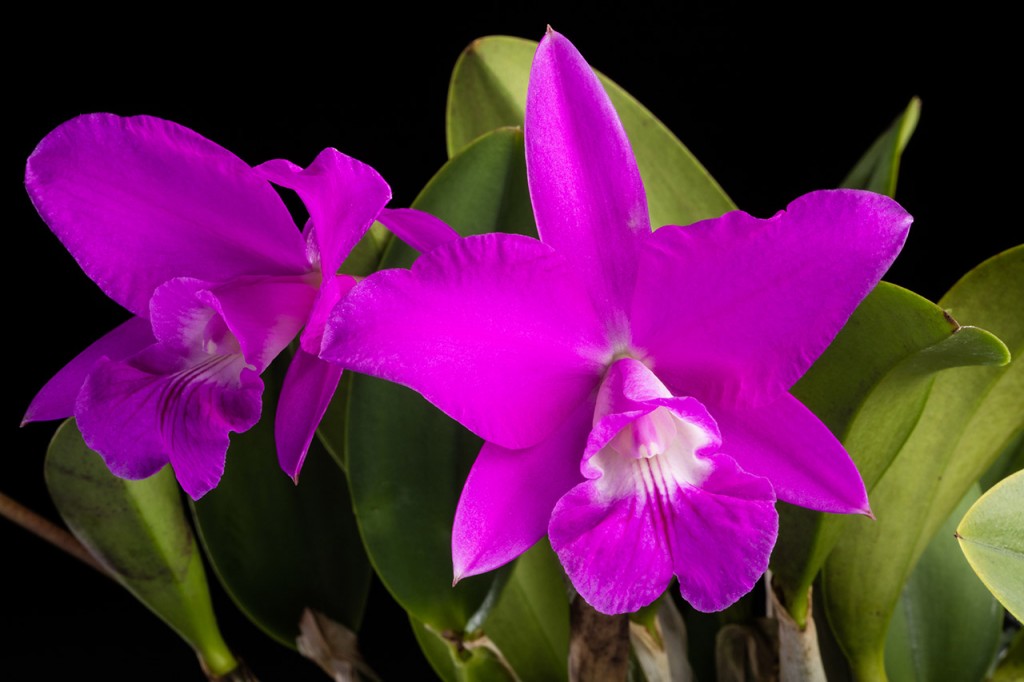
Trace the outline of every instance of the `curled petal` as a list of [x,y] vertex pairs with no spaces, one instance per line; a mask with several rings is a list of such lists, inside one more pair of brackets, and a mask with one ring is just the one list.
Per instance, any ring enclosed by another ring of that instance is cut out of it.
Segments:
[[336,308],[326,331],[321,357],[342,366],[409,386],[483,439],[512,450],[532,446],[551,434],[596,387],[610,350],[585,293],[559,256],[536,240],[514,235],[488,234],[449,242],[418,258],[412,269],[376,272],[351,290]]
[[373,222],[391,197],[390,187],[373,168],[332,148],[327,148],[305,169],[283,160],[274,160],[258,166],[257,170],[273,183],[295,190],[302,199],[310,215],[318,242],[322,272],[325,277],[336,273],[342,262]]
[[867,293],[874,287],[902,247],[912,220],[900,206],[887,197],[862,191],[838,190],[816,192],[803,196],[771,219],[760,220],[738,211],[686,227],[666,226],[647,238],[640,255],[639,276],[631,315],[633,344],[648,357],[655,371],[674,393],[696,396],[703,401],[755,405],[770,402],[790,388],[829,344]]
[[137,317],[133,317],[99,339],[84,350],[48,381],[32,400],[21,423],[67,418],[73,415],[78,394],[94,364],[103,357],[116,361],[125,359],[155,343],[149,320]]
[[678,578],[683,597],[697,609],[705,612],[724,609],[750,590],[766,569],[777,532],[775,498],[769,481],[743,472],[729,457],[718,455],[705,460],[703,478],[697,483],[679,479],[658,457],[637,459],[605,471],[604,475],[621,478],[613,483],[599,479],[582,482],[559,501],[554,510],[549,531],[550,541],[576,590],[590,605],[605,614],[632,612],[653,602],[668,586],[674,573]]
[[789,503],[824,512],[871,514],[864,483],[853,461],[838,440],[816,416],[788,392],[772,403],[754,408],[733,409],[717,406],[713,408],[723,436],[722,450],[730,455],[744,470],[770,480],[779,499]]
[[170,461],[181,487],[194,499],[198,499],[215,486],[222,475],[230,431],[241,432],[252,427],[260,419],[262,383],[256,374],[247,368],[241,355],[211,355],[188,358],[158,343],[126,361],[116,362],[106,359],[97,362],[83,386],[77,402],[75,416],[86,443],[101,455],[113,473],[124,478],[134,479],[148,477]]
[[318,291],[307,276],[270,278],[244,278],[222,285],[186,278],[171,280],[157,290],[151,302],[150,312],[154,333],[160,342],[186,356],[194,353],[221,354],[240,353],[257,372],[261,372],[300,331],[311,310]]
[[221,282],[244,275],[282,275],[300,273],[309,269],[301,236],[274,187],[232,153],[188,129],[172,122],[145,116],[124,118],[108,114],[83,115],[64,123],[42,140],[28,160],[25,183],[36,209],[90,278],[109,296],[138,316],[147,317],[149,298],[161,283],[180,276]]
[[275,440],[280,467],[297,483],[299,474],[318,426],[337,387],[342,374],[342,368],[323,361],[299,348],[290,364],[282,387],[275,419]]
[[672,499],[673,533],[670,543],[673,553],[673,563],[682,597],[699,611],[710,612],[724,609],[749,592],[768,567],[769,558],[777,537],[778,525],[774,491],[766,479],[744,472],[729,456],[714,457],[714,467],[699,488],[679,487]]
[[377,219],[383,224],[396,236],[407,244],[421,253],[429,251],[435,247],[460,237],[458,233],[446,223],[428,213],[414,209],[383,209]]
[[455,581],[498,568],[526,551],[546,533],[552,510],[558,499],[582,480],[579,465],[591,420],[592,404],[584,403],[550,436],[534,446],[519,450],[509,450],[490,443],[484,445],[469,474],[457,506],[452,537],[453,564]]
[[550,541],[578,592],[597,610],[611,614],[633,611],[654,601],[667,587],[674,573],[678,577],[683,595],[698,610],[721,610],[749,591],[766,566],[777,532],[774,491],[766,479],[743,472],[730,457],[715,452],[720,444],[718,428],[708,412],[694,397],[674,397],[644,364],[633,358],[620,358],[609,368],[597,397],[596,422],[589,437],[582,470],[588,480],[575,487],[556,504],[549,528]]
[[568,258],[579,273],[599,308],[618,318],[626,314],[636,278],[638,237],[651,232],[645,191],[629,141],[609,98],[589,65],[565,37],[549,29],[537,50],[531,70],[527,96],[524,130],[529,187],[540,238]]

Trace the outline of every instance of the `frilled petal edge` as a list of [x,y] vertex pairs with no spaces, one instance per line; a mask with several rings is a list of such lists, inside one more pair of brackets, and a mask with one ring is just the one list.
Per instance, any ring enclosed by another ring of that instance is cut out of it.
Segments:
[[632,477],[631,485],[615,484],[622,494],[608,497],[605,483],[598,479],[581,483],[559,501],[553,512],[548,536],[570,580],[581,596],[598,611],[608,614],[632,612],[653,602],[669,585],[674,573],[678,578],[682,596],[698,610],[708,612],[722,610],[750,591],[765,569],[777,535],[778,522],[773,491],[767,480],[743,472],[729,457],[717,456],[708,459],[704,478],[697,485],[674,480],[652,460],[635,461],[633,468],[651,467],[653,473]]
[[170,462],[183,489],[195,500],[217,485],[222,474],[231,431],[242,432],[252,427],[259,419],[263,384],[257,375],[246,367],[241,355],[205,355],[188,358],[157,343],[128,360],[119,362],[102,359],[95,364],[78,397],[75,416],[86,444],[101,455],[114,475],[131,479],[148,477]]

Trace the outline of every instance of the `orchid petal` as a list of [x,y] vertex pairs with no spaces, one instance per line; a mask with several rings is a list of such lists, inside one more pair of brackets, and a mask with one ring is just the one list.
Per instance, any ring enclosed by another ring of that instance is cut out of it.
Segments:
[[468,476],[457,507],[452,535],[452,549],[455,580],[489,571],[504,565],[528,549],[545,535],[554,505],[567,491],[582,481],[578,457],[571,456],[575,452],[581,457],[592,417],[592,405],[585,401],[553,434],[533,447],[513,451],[490,443],[485,443]]
[[780,500],[819,511],[871,514],[864,483],[853,461],[840,443],[816,416],[795,398],[787,393],[771,404],[753,408],[733,409],[717,406],[712,408],[723,437],[722,451],[733,457],[744,470],[770,480]]
[[763,478],[745,472],[728,456],[713,457],[714,467],[699,488],[679,487],[672,501],[673,516],[671,545],[673,553],[674,569],[683,598],[699,611],[710,612],[724,609],[749,592],[768,567],[769,560],[778,532],[778,517],[775,505],[776,497],[769,482]]
[[373,168],[332,148],[327,148],[305,169],[283,160],[273,160],[260,165],[256,170],[275,184],[295,190],[303,200],[315,228],[321,259],[322,273],[326,276],[336,273],[342,262],[373,222],[381,210],[391,198],[391,188]]
[[873,288],[900,250],[912,219],[888,197],[855,190],[818,191],[801,197],[771,219],[760,220],[738,211],[686,227],[667,226],[650,235],[641,251],[638,281],[631,315],[633,344],[649,357],[654,370],[674,393],[693,395],[704,402],[729,401],[760,405],[772,401],[796,382],[832,340],[866,294]]
[[150,315],[156,337],[163,344],[185,355],[196,351],[210,354],[241,353],[256,372],[262,372],[299,332],[306,320],[318,292],[305,277],[281,277],[277,278],[244,278],[222,285],[186,278],[174,279],[159,287],[152,298]]
[[94,280],[106,294],[138,316],[146,317],[152,292],[169,278],[184,277],[223,281],[245,275],[285,275],[308,271],[302,239],[281,199],[270,184],[230,152],[190,130],[171,122],[144,116],[124,118],[108,114],[82,115],[61,125],[40,142],[28,160],[25,184],[36,209],[90,278]]
[[594,481],[588,481],[575,487],[558,502],[553,512],[549,529],[550,541],[574,587],[586,602],[602,613],[615,614],[634,611],[653,602],[668,588],[673,575],[672,553],[666,541],[667,531],[660,500],[629,495],[607,502],[603,500]]
[[331,312],[337,304],[357,282],[356,278],[350,275],[340,274],[325,278],[321,285],[320,289],[300,338],[301,349],[314,356],[318,356],[321,348],[325,328]]
[[338,385],[343,371],[341,367],[326,362],[300,348],[296,353],[289,366],[282,387],[275,419],[275,439],[280,466],[296,483],[316,430]]
[[571,261],[601,309],[626,314],[637,274],[637,241],[651,230],[644,188],[628,138],[608,97],[589,65],[566,38],[549,29],[534,57],[527,95],[524,129],[529,187],[540,238]]
[[114,361],[126,359],[154,343],[154,339],[149,320],[134,316],[91,344],[48,381],[32,400],[21,423],[67,418],[73,415],[78,394],[94,364],[104,356]]
[[170,461],[181,487],[196,500],[217,485],[223,470],[230,431],[245,431],[259,421],[262,382],[245,364],[241,355],[211,355],[188,358],[157,343],[127,361],[115,362],[104,358],[97,362],[84,384],[79,396],[75,416],[86,443],[101,455],[114,475],[131,479],[146,478]]
[[[614,486],[619,494],[609,496],[606,483],[599,478],[580,484],[559,501],[554,510],[549,531],[550,541],[577,592],[598,611],[608,614],[631,612],[653,602],[668,586],[674,573],[678,576],[683,597],[700,611],[715,611],[727,607],[749,591],[766,569],[778,527],[774,495],[769,481],[743,472],[729,457],[719,455],[705,460],[704,478],[696,485],[673,479],[664,468],[658,473],[658,456],[632,466],[652,466],[656,475],[634,476]],[[605,476],[624,476],[623,471],[606,471]]]
[[581,470],[587,479],[559,500],[552,514],[548,535],[577,591],[595,608],[608,614],[633,611],[652,602],[665,590],[674,572],[679,577],[684,596],[696,607],[706,611],[724,608],[747,592],[765,569],[777,533],[774,492],[768,480],[742,471],[730,457],[716,453],[721,441],[716,423],[696,398],[672,396],[650,369],[634,358],[620,358],[608,369],[598,393],[594,426],[589,436]]
[[428,213],[415,209],[383,209],[378,217],[379,222],[383,224],[396,236],[414,249],[424,254],[437,246],[458,238],[459,234],[445,222]]
[[337,307],[326,332],[321,358],[414,388],[443,411],[486,440],[510,449],[531,447],[553,432],[595,388],[610,351],[585,293],[562,259],[539,241],[520,236],[494,233],[452,241],[420,257],[410,270],[388,270],[375,273],[352,289]]

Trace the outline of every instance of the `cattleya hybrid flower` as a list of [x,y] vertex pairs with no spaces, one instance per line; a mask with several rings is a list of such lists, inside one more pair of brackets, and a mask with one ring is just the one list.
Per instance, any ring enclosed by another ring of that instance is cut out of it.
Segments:
[[525,122],[528,181],[540,239],[495,233],[451,241],[421,256],[411,269],[376,272],[354,288],[328,321],[322,358],[411,387],[486,441],[467,479],[454,519],[453,556],[455,579],[501,567],[546,534],[577,592],[601,613],[630,612],[654,601],[677,576],[683,597],[701,611],[721,610],[749,591],[766,569],[777,532],[776,499],[827,512],[870,514],[864,483],[847,453],[819,419],[788,393],[880,278],[902,247],[911,219],[895,201],[861,191],[821,191],[804,196],[770,219],[760,220],[738,211],[691,225],[651,229],[644,189],[628,139],[605,92],[586,62],[567,39],[550,29],[538,48],[530,75]]
[[[455,234],[441,222],[417,211],[384,209],[391,196],[390,188],[374,169],[333,149],[325,149],[306,170],[279,159],[253,168],[222,147],[177,124],[148,116],[126,118],[98,113],[67,121],[42,140],[28,160],[25,185],[38,212],[91,279],[134,316],[85,350],[48,382],[28,407],[24,422],[75,417],[87,445],[101,454],[113,474],[132,479],[151,476],[169,462],[184,490],[197,499],[217,485],[223,472],[230,431],[244,432],[259,420],[263,385],[259,375],[302,329],[300,345],[286,375],[274,426],[279,459],[284,471],[296,479],[315,431],[343,370],[318,358],[326,315],[357,281],[336,272],[348,253],[376,218],[415,244]],[[296,190],[311,215],[304,232],[300,233],[272,183]]]

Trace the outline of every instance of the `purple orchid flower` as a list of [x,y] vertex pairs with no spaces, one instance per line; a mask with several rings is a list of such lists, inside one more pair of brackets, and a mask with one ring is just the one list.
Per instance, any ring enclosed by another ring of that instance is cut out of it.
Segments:
[[[336,274],[344,258],[376,218],[414,243],[448,239],[451,229],[432,217],[415,211],[385,209],[391,190],[374,169],[333,149],[325,149],[306,170],[280,159],[252,168],[225,149],[178,124],[147,116],[124,118],[108,114],[83,115],[61,125],[42,140],[28,160],[25,183],[36,209],[91,279],[135,316],[90,346],[46,384],[29,406],[24,422],[75,417],[87,445],[101,454],[113,474],[132,479],[148,477],[170,463],[182,488],[196,500],[219,483],[231,432],[244,432],[260,419],[263,383],[258,376],[301,331],[300,343],[285,379],[274,425],[279,461],[285,472],[296,480],[315,431],[343,370],[318,358],[326,315],[356,282],[353,276]],[[272,182],[297,191],[311,215],[304,232],[300,233]]]
[[700,611],[721,610],[749,591],[766,569],[778,530],[776,499],[827,512],[870,514],[862,478],[840,443],[788,390],[818,357],[899,253],[912,220],[893,200],[859,190],[808,193],[767,221],[737,211],[686,227],[670,226],[651,231],[644,189],[631,148],[611,103],[589,66],[568,40],[550,29],[537,50],[530,77],[525,122],[528,179],[540,240],[492,233],[449,242],[420,257],[410,270],[381,271],[361,282],[337,308],[325,333],[323,358],[412,387],[486,441],[466,481],[453,523],[453,556],[455,579],[501,567],[546,534],[577,592],[599,611],[610,614],[633,611],[655,600],[677,576],[682,596]]

